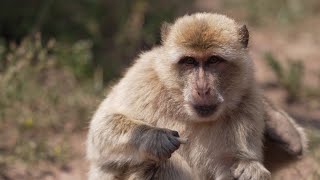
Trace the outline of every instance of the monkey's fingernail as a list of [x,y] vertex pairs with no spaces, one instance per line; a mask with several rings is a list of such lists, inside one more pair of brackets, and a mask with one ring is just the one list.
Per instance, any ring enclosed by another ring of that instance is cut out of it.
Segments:
[[176,137],[180,137],[178,132],[176,131],[172,131],[172,135]]
[[182,144],[186,144],[188,141],[188,139],[186,138],[177,138],[180,143]]

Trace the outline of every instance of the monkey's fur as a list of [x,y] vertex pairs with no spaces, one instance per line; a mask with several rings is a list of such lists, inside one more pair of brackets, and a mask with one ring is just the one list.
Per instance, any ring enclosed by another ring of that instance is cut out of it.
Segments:
[[[89,175],[89,179],[161,179],[165,180],[210,179],[250,179],[257,180],[270,179],[270,173],[263,165],[263,142],[265,129],[270,138],[283,143],[285,148],[294,154],[299,154],[305,149],[302,142],[304,135],[290,118],[285,114],[274,116],[278,111],[271,106],[261,94],[254,79],[252,62],[248,56],[248,43],[249,35],[245,26],[239,26],[234,20],[222,15],[206,13],[199,13],[178,18],[174,24],[166,24],[162,29],[162,45],[142,54],[121,80],[114,87],[99,107],[91,122],[88,136],[87,149],[87,156],[91,164]],[[286,130],[278,129],[272,124],[279,119],[288,122],[286,127],[298,137],[297,142],[291,141],[287,134],[283,135]],[[185,145],[184,137],[189,140]]]

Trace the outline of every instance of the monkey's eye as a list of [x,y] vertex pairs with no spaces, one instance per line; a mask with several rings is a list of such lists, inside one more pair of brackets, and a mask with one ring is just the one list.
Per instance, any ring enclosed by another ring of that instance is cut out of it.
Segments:
[[197,66],[198,64],[198,63],[195,58],[188,56],[184,57],[178,62],[180,64],[192,66]]
[[225,61],[222,57],[216,56],[212,56],[208,58],[206,62],[207,65],[220,64],[218,63],[225,62]]

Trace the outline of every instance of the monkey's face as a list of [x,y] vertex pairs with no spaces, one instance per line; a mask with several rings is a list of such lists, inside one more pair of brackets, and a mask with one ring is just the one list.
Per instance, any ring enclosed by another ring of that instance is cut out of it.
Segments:
[[209,56],[185,56],[180,59],[177,64],[177,68],[181,76],[184,81],[183,85],[185,106],[191,114],[195,114],[203,118],[209,117],[218,111],[224,101],[224,98],[219,87],[219,77],[226,69],[228,65],[226,61],[222,57],[215,55]]
[[252,69],[251,62],[248,58],[247,52],[248,32],[245,26],[241,27],[237,25],[234,21],[223,16],[208,14],[196,14],[196,15],[183,17],[170,27],[167,35],[164,41],[165,52],[167,53],[166,60],[161,61],[161,74],[166,77],[166,81],[170,80],[169,85],[173,89],[180,89],[181,93],[175,95],[180,97],[184,101],[183,105],[187,113],[191,117],[190,119],[198,121],[211,121],[216,119],[224,112],[237,106],[252,80]]
[[231,51],[227,54],[217,48],[206,51],[197,51],[186,50],[188,51],[179,50],[180,54],[175,61],[171,62],[167,74],[174,78],[171,84],[176,84],[177,88],[181,90],[181,93],[176,95],[183,99],[183,106],[191,120],[200,121],[212,121],[217,119],[226,111],[231,110],[239,105],[241,99],[252,82],[252,75],[251,62],[243,52],[239,54],[239,51]]
[[[174,66],[178,76],[176,78],[181,87],[180,87],[183,91],[182,95],[184,102],[184,106],[188,114],[195,119],[203,121],[209,121],[217,119],[226,109],[237,104],[243,93],[243,88],[247,87],[246,75],[243,71],[247,67],[241,67],[245,64],[240,64],[216,53],[195,53],[193,54],[184,55],[175,62]],[[236,61],[246,61],[241,58]]]

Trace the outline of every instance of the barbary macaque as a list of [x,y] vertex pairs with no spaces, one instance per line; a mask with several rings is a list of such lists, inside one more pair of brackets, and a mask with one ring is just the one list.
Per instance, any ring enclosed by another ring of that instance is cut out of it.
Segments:
[[[162,44],[140,55],[119,82],[113,87],[92,118],[88,135],[87,146],[87,156],[90,162],[89,180],[104,179],[126,179],[195,180],[210,179],[223,180],[227,179],[252,180],[266,180],[271,178],[270,173],[263,164],[263,148],[265,133],[272,139],[283,142],[288,151],[294,154],[301,154],[304,148],[301,142],[304,136],[303,131],[295,131],[298,127],[288,115],[280,113],[264,97],[255,80],[253,64],[248,54],[248,47],[249,33],[245,25],[241,26],[232,19],[223,15],[208,13],[197,13],[179,18],[172,24],[165,23],[161,31]],[[291,141],[290,136],[282,131],[288,132],[273,124],[280,119],[298,139]]]

